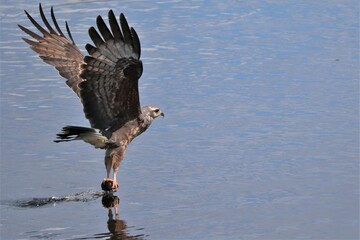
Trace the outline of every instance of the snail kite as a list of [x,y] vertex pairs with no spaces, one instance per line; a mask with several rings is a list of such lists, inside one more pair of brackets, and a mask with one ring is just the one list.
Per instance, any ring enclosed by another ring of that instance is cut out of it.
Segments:
[[[82,140],[98,148],[106,150],[105,157],[106,177],[103,181],[111,181],[110,189],[117,191],[118,185],[116,178],[119,166],[124,157],[128,144],[137,136],[146,130],[151,124],[154,119],[160,116],[164,116],[160,108],[152,105],[141,107],[139,97],[138,81],[142,74],[143,66],[140,58],[141,50],[139,38],[135,30],[129,26],[125,17],[121,12],[118,22],[112,10],[108,14],[108,26],[100,15],[96,18],[97,30],[91,26],[88,31],[94,45],[88,43],[85,47],[88,53],[85,57],[74,42],[67,21],[65,25],[68,37],[63,33],[58,24],[54,14],[53,8],[51,8],[51,17],[53,25],[49,23],[43,11],[41,4],[39,4],[40,16],[45,26],[41,26],[26,10],[25,12],[28,18],[41,34],[40,35],[20,25],[20,29],[34,39],[23,38],[44,62],[54,66],[62,77],[67,79],[66,83],[79,97],[83,105],[85,116],[90,122],[91,127],[65,126],[57,136],[56,142],[64,142],[76,140]],[[110,179],[111,169],[113,169],[113,175]]]

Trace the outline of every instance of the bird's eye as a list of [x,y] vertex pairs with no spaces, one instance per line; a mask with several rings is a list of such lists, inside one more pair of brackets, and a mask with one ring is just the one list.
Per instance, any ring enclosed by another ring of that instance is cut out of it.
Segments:
[[161,110],[158,109],[155,109],[154,112],[157,113]]

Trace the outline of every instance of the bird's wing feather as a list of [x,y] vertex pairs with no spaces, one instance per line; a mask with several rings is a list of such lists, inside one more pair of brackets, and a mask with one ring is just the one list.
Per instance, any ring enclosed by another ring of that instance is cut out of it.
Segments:
[[142,73],[142,64],[140,60],[140,41],[134,29],[129,27],[127,22],[123,14],[120,15],[120,27],[113,13],[110,9],[108,14],[110,30],[100,15],[97,18],[97,25],[99,32],[92,26],[89,30],[89,34],[95,46],[89,44],[85,45],[89,55],[84,58],[85,63],[81,65],[82,71],[80,75],[85,81],[80,84],[80,95],[84,108],[85,115],[89,120],[92,127],[97,129],[114,131],[130,120],[137,118],[141,112],[138,87],[138,81]]
[[44,36],[41,36],[20,25],[18,25],[20,29],[36,40],[36,41],[24,38],[22,39],[30,45],[31,49],[38,53],[40,57],[45,62],[55,67],[61,76],[67,79],[66,83],[75,93],[79,95],[79,83],[84,80],[79,76],[81,69],[80,67],[83,62],[84,55],[82,53],[76,45],[73,39],[67,23],[66,24],[66,28],[69,38],[66,37],[61,30],[58,24],[54,14],[53,8],[51,8],[51,17],[56,30],[51,25],[46,18],[40,3],[39,5],[39,9],[42,20],[47,29],[44,29],[26,10],[25,12],[27,16],[32,23]]

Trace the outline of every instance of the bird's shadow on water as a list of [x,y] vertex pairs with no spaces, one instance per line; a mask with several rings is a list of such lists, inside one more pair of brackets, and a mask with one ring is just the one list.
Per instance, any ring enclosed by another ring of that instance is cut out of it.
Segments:
[[[20,200],[8,202],[2,204],[9,205],[14,207],[23,208],[36,208],[57,203],[66,202],[88,202],[96,200],[101,197],[102,206],[106,209],[106,212],[108,216],[107,225],[109,232],[103,233],[94,234],[93,236],[79,237],[73,239],[87,239],[91,238],[98,239],[145,239],[146,235],[142,234],[134,235],[130,235],[128,232],[128,227],[125,221],[120,218],[118,209],[120,202],[120,198],[111,192],[87,191],[77,193],[56,197],[56,196],[45,198],[35,198]],[[142,229],[136,229],[139,230],[144,230]]]

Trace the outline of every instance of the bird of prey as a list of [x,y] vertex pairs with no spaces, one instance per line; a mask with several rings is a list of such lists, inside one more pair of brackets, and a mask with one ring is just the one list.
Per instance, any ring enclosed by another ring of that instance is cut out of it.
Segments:
[[[138,82],[144,68],[140,59],[141,50],[139,38],[135,30],[129,26],[125,17],[121,12],[118,22],[112,10],[108,14],[108,26],[100,15],[96,20],[98,31],[93,27],[89,27],[89,35],[95,45],[87,44],[85,47],[88,53],[86,56],[79,50],[74,41],[67,22],[65,22],[67,37],[63,33],[58,24],[54,14],[53,8],[51,8],[51,16],[53,25],[49,23],[43,11],[41,4],[39,4],[39,12],[44,25],[42,27],[25,9],[25,14],[41,34],[40,35],[18,24],[20,29],[34,39],[22,38],[25,42],[29,44],[31,49],[36,52],[43,61],[55,67],[61,76],[67,79],[66,83],[79,97],[83,105],[83,110],[92,127],[65,126],[57,136],[56,142],[64,142],[76,140],[82,140],[98,148],[106,150],[105,157],[106,177],[103,181],[110,181],[112,190],[117,192],[118,186],[116,177],[120,164],[124,157],[128,144],[137,136],[145,131],[158,116],[165,116],[158,106],[151,105],[140,107]],[[110,178],[111,169],[114,175]]]

